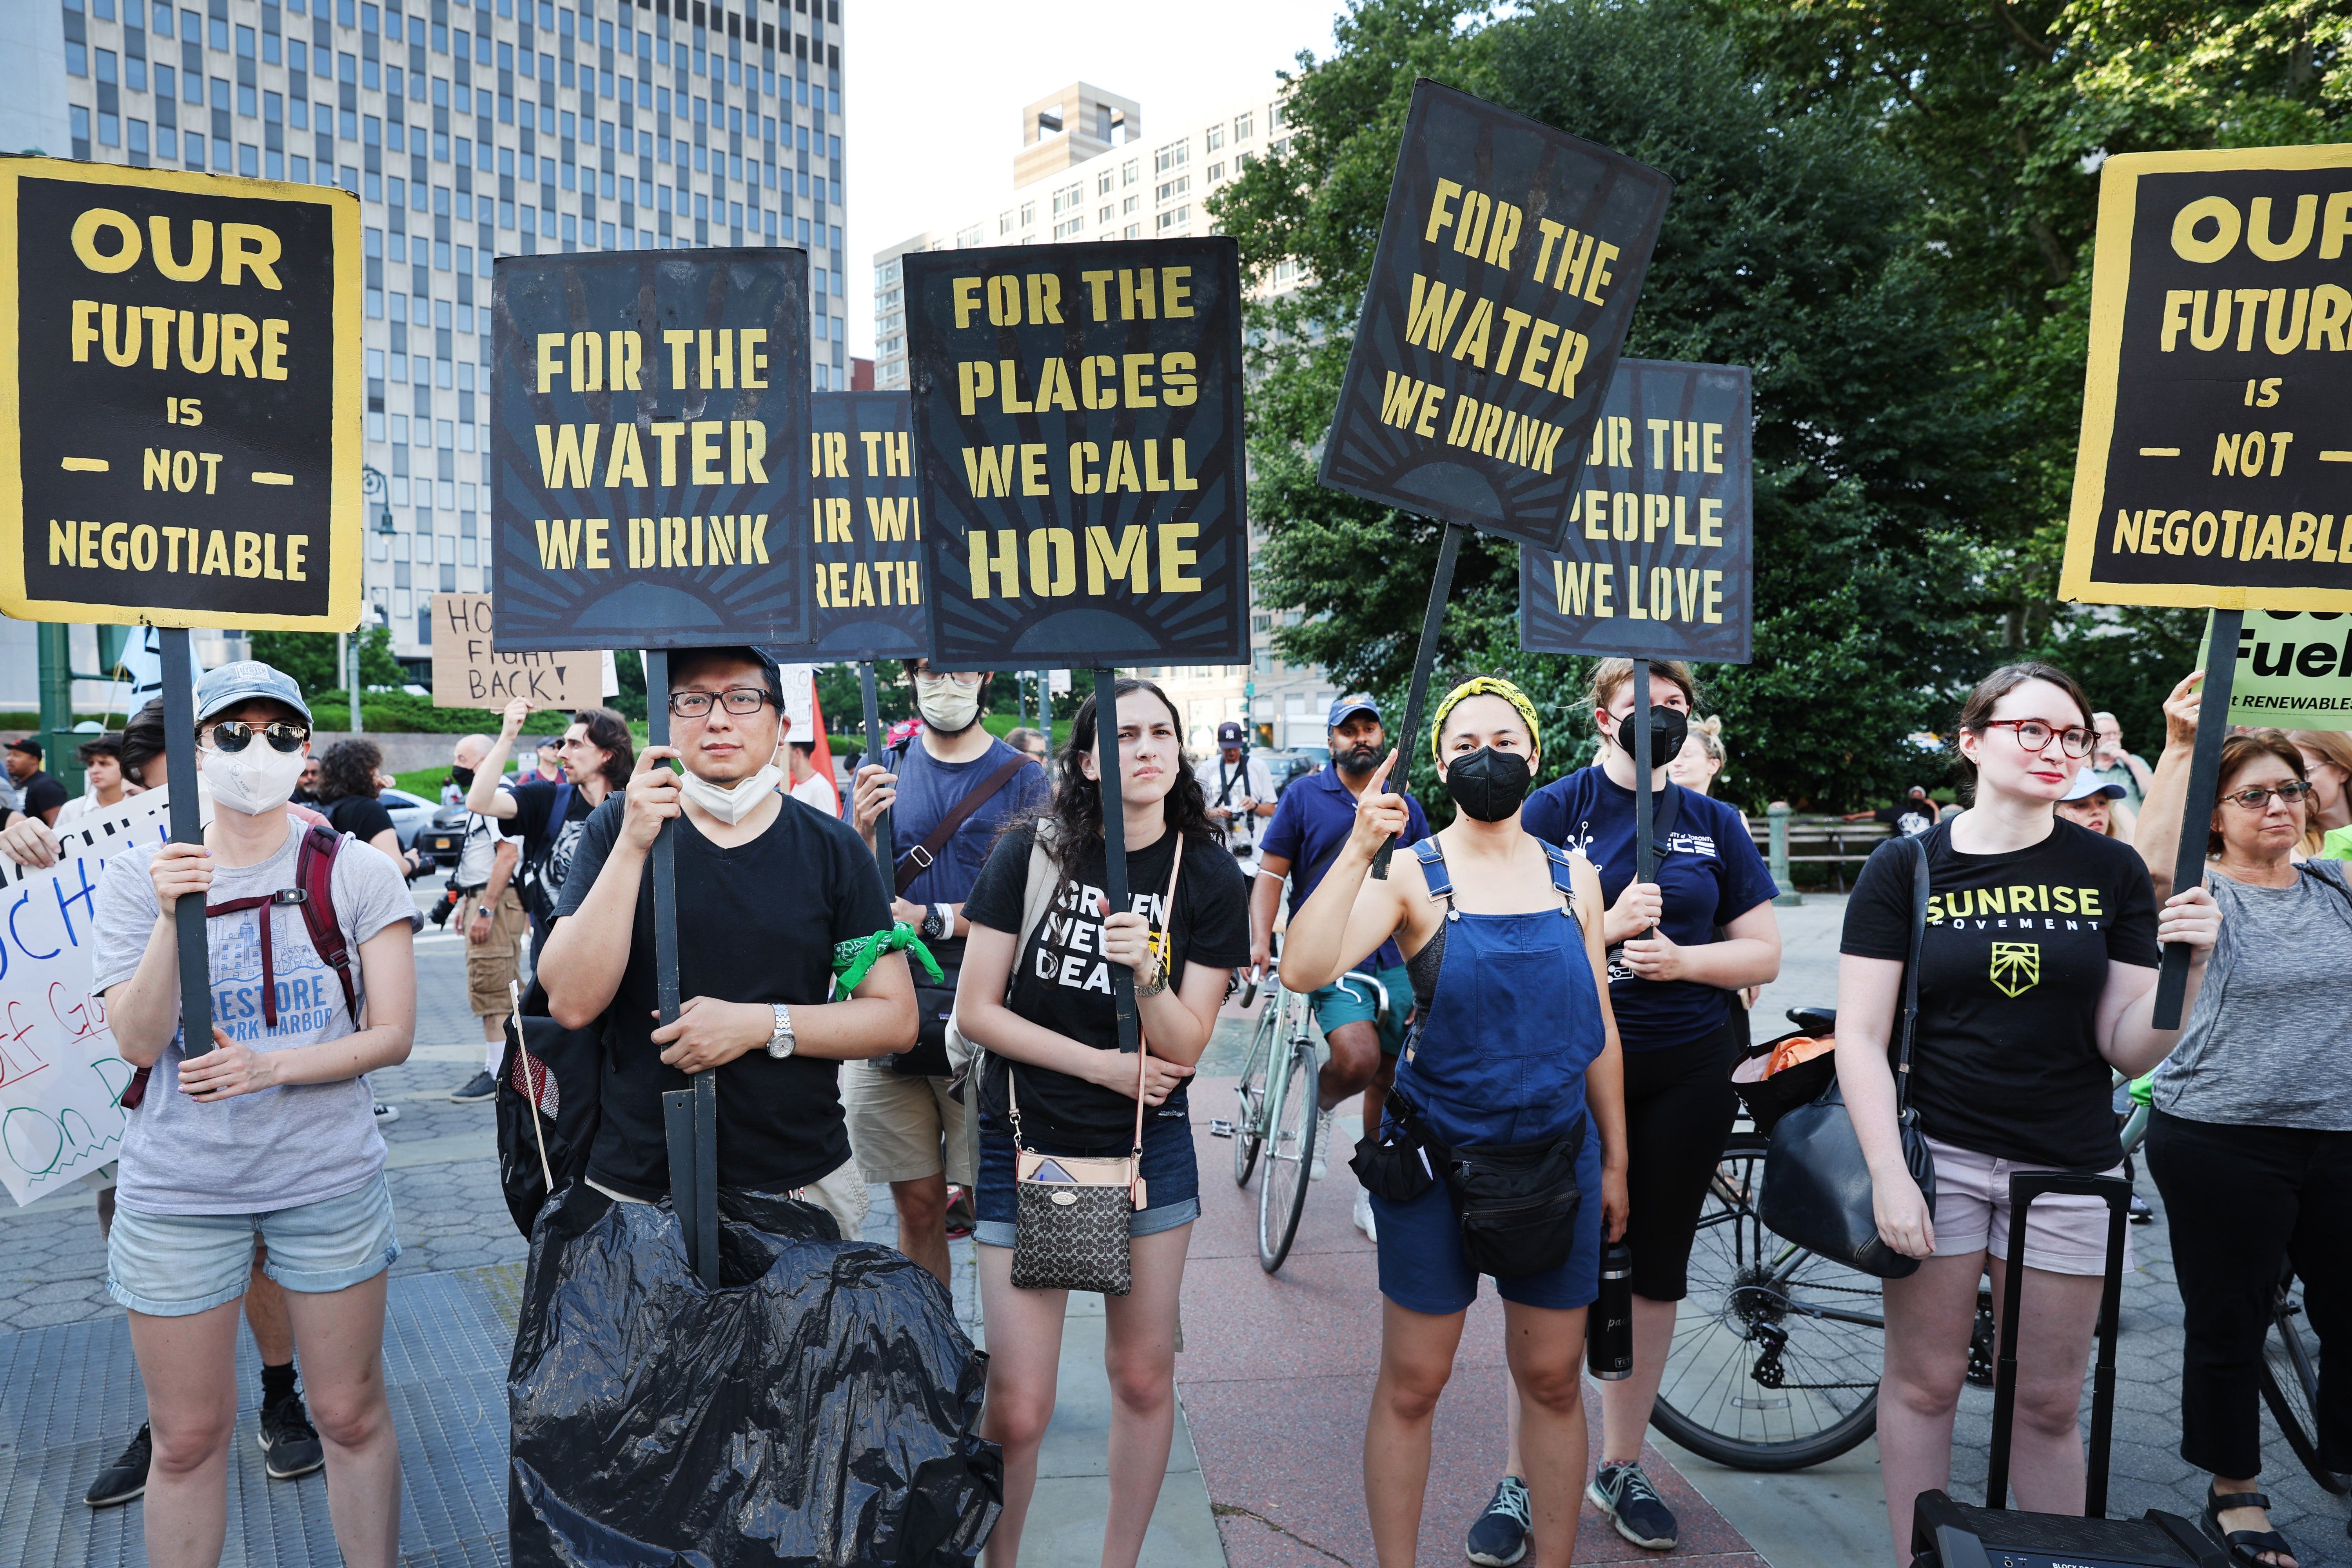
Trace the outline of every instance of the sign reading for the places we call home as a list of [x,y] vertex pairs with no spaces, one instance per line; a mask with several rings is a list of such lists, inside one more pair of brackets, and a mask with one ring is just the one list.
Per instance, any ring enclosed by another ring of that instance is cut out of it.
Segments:
[[275,629],[348,629],[358,621],[361,571],[361,261],[358,199],[325,187],[34,158],[0,160],[0,610],[20,618]]
[[2352,609],[2352,145],[2114,155],[2104,163],[2084,416],[2061,596],[2090,602],[2314,611]]

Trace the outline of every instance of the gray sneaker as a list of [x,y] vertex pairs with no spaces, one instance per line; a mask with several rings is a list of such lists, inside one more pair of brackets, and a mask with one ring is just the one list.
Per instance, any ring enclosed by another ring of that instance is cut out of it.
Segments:
[[1585,1494],[1596,1508],[1610,1517],[1618,1533],[1631,1543],[1651,1550],[1669,1550],[1678,1542],[1677,1522],[1640,1466],[1636,1464],[1602,1464]]

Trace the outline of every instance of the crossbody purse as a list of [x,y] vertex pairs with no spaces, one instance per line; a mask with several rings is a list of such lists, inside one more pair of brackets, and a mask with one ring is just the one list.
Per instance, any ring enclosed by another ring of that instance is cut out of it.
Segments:
[[[1874,1217],[1873,1180],[1835,1079],[1818,1099],[1784,1113],[1772,1129],[1758,1213],[1765,1226],[1791,1242],[1879,1279],[1906,1279],[1917,1270],[1921,1261],[1894,1250],[1880,1237]],[[1908,1100],[1917,1021],[1919,976],[1928,898],[1931,833],[1893,843],[1879,853],[1908,853],[1913,857],[1911,920],[1895,1071],[1897,1124],[1904,1161],[1932,1215],[1936,1189],[1932,1154]]]
[[[1132,1142],[1124,1157],[1081,1157],[1042,1153],[1026,1147],[1017,1100],[1017,1070],[1008,1059],[1007,1095],[1015,1155],[1016,1228],[1011,1282],[1017,1289],[1097,1291],[1108,1296],[1128,1296],[1132,1285],[1129,1226],[1132,1215],[1149,1205],[1141,1165],[1147,1043],[1139,1041]],[[1171,920],[1185,841],[1178,835],[1163,907]],[[1172,940],[1162,945],[1161,963],[1172,961]]]

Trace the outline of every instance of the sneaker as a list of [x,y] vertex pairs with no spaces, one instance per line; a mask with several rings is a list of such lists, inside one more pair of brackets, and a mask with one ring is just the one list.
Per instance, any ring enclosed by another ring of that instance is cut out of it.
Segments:
[[152,1456],[152,1439],[149,1426],[144,1423],[120,1456],[102,1468],[84,1496],[85,1504],[94,1509],[116,1506],[141,1496],[145,1489]]
[[970,1188],[960,1185],[950,1185],[944,1226],[948,1239],[959,1239],[971,1236],[975,1228],[976,1217],[973,1194]]
[[1508,1568],[1526,1557],[1531,1535],[1531,1516],[1528,1494],[1521,1478],[1507,1475],[1501,1479],[1488,1505],[1466,1533],[1464,1550],[1467,1561],[1489,1568]]
[[489,1100],[496,1096],[497,1081],[488,1070],[478,1071],[460,1088],[451,1092],[448,1098],[454,1102],[469,1103]]
[[380,1100],[375,1100],[373,1107],[373,1117],[378,1125],[387,1125],[399,1120],[401,1113],[397,1106]]
[[1311,1180],[1323,1180],[1328,1173],[1328,1155],[1332,1134],[1334,1111],[1326,1110],[1318,1111],[1315,1127],[1314,1142],[1311,1155],[1309,1175]]
[[2134,1225],[2144,1225],[2151,1223],[2155,1217],[2154,1211],[2145,1199],[2135,1194],[2129,1199],[2128,1222]]
[[1633,1464],[1602,1464],[1585,1494],[1596,1508],[1610,1517],[1618,1533],[1631,1543],[1651,1550],[1673,1549],[1678,1540],[1676,1521],[1637,1462]]
[[1370,1205],[1369,1191],[1360,1188],[1353,1204],[1351,1218],[1355,1226],[1363,1232],[1369,1239],[1376,1241],[1375,1218]]
[[299,1394],[263,1405],[257,1439],[266,1455],[266,1470],[272,1479],[288,1479],[317,1471],[323,1467],[323,1444],[309,1419]]

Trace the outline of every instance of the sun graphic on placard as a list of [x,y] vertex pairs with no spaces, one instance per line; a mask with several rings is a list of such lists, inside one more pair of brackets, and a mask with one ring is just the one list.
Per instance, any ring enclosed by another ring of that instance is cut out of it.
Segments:
[[1991,944],[1990,981],[2006,994],[2013,998],[2034,986],[2040,979],[2040,943],[1997,942]]

